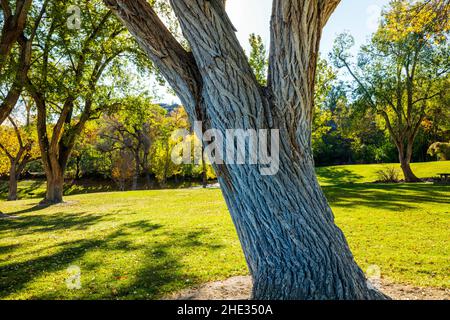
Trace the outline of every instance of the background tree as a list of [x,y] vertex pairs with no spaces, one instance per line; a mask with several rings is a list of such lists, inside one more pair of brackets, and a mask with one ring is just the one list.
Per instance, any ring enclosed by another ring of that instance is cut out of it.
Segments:
[[436,142],[430,146],[428,150],[428,154],[433,157],[435,157],[439,160],[443,161],[448,160],[450,159],[450,143],[446,143]]
[[249,43],[251,47],[251,51],[249,55],[249,62],[257,80],[261,85],[265,86],[267,83],[267,76],[268,66],[267,51],[260,35],[252,34],[249,37]]
[[179,141],[172,140],[172,135],[175,130],[182,129],[189,130],[188,118],[184,108],[178,107],[167,114],[164,118],[160,119],[161,126],[160,127],[159,138],[155,141],[153,153],[152,170],[154,173],[158,182],[161,186],[165,186],[167,182],[168,178],[178,175],[182,173],[182,166],[174,163],[172,160],[171,155],[174,147]]
[[[65,170],[76,140],[81,133],[87,121],[97,118],[104,110],[113,107],[113,95],[118,94],[112,85],[119,74],[123,75],[127,67],[126,59],[118,59],[119,55],[130,54],[137,52],[133,41],[110,11],[101,6],[101,1],[81,1],[77,4],[81,7],[83,24],[80,29],[70,29],[67,25],[66,4],[58,1],[51,1],[48,6],[49,22],[39,30],[39,40],[40,58],[29,74],[27,87],[35,102],[38,114],[37,124],[42,160],[47,179],[47,190],[44,202],[57,203],[62,201]],[[122,85],[127,77],[121,76],[122,80],[116,82]],[[48,128],[52,127],[50,135]]]
[[109,164],[104,163],[104,156],[97,150],[96,145],[99,139],[99,134],[100,126],[99,121],[94,120],[87,123],[86,124],[83,130],[76,142],[72,152],[67,171],[70,172],[75,180],[79,180],[93,176],[100,177],[105,170],[105,166],[108,166]]
[[[28,122],[21,126],[18,121],[9,116],[8,119],[11,126],[0,126],[0,151],[9,159],[9,167],[8,172],[9,176],[8,191],[8,201],[13,201],[18,200],[18,181],[27,164],[40,158],[35,131],[33,124],[29,121],[30,117],[28,117]],[[27,110],[28,115],[31,110]]]
[[[133,158],[130,164],[134,163],[134,168],[126,171],[133,172],[132,186],[132,190],[137,190],[139,177],[144,173],[146,180],[146,187],[150,187],[150,170],[151,162],[150,155],[153,144],[158,137],[162,118],[165,114],[165,110],[158,106],[152,104],[149,100],[142,97],[128,97],[117,103],[121,110],[111,115],[104,117],[105,123],[100,134],[103,140],[107,140],[107,147],[104,143],[102,148],[106,148],[110,152],[117,150],[122,154],[129,153]],[[119,168],[124,168],[123,163]]]
[[[320,188],[315,174],[311,145],[311,138],[316,68],[322,29],[338,4],[339,0],[306,0],[296,1],[274,0],[271,24],[271,43],[267,87],[261,86],[253,72],[246,56],[235,35],[235,30],[228,17],[223,0],[169,1],[191,50],[186,50],[164,25],[148,1],[105,0],[106,4],[121,18],[180,98],[191,120],[203,121],[204,129],[214,128],[225,134],[226,128],[255,129],[280,129],[280,171],[274,175],[262,176],[258,165],[214,165],[221,188],[236,227],[253,280],[253,298],[260,299],[357,299],[382,298],[381,294],[368,287],[364,274],[355,262],[342,233],[335,224],[332,212]],[[309,17],[306,23],[302,17]]]
[[367,46],[362,47],[358,62],[357,69],[352,66],[348,49],[354,42],[350,35],[344,34],[338,37],[332,55],[335,65],[341,68],[346,68],[355,81],[358,92],[365,100],[367,107],[379,114],[383,119],[399,154],[399,159],[406,181],[411,182],[419,181],[412,171],[410,166],[414,143],[422,123],[425,118],[433,99],[449,93],[446,85],[450,68],[450,52],[446,38],[450,29],[448,21],[449,6],[448,1],[420,1],[412,3],[402,0],[392,2],[389,11],[385,12],[379,29],[374,35]]

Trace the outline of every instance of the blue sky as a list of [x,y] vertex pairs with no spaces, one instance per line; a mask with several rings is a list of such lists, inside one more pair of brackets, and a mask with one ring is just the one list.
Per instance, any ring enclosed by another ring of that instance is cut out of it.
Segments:
[[[321,46],[322,55],[327,55],[331,49],[336,35],[344,31],[348,31],[355,37],[356,47],[364,43],[368,36],[375,30],[380,12],[384,5],[388,4],[390,0],[342,0],[324,30]],[[227,10],[234,24],[238,31],[238,37],[242,45],[248,50],[248,45],[247,41],[249,34],[253,32],[262,36],[267,47],[270,41],[269,38],[269,28],[272,0],[227,0]]]
[[[358,49],[376,29],[380,13],[382,8],[389,3],[389,0],[342,0],[340,4],[329,21],[324,30],[321,45],[321,55],[326,58],[331,49],[336,35],[345,31],[349,31],[355,38],[354,54]],[[248,38],[251,33],[255,33],[261,35],[267,47],[270,42],[269,28],[272,2],[272,0],[227,0],[227,10],[230,17],[237,30],[237,35],[242,45],[248,53],[249,47],[248,42]],[[163,94],[169,101],[178,101],[175,97]]]

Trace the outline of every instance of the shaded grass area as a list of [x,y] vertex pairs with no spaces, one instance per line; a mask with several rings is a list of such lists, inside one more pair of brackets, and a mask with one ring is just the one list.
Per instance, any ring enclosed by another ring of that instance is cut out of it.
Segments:
[[[219,190],[179,190],[92,194],[67,197],[65,204],[44,208],[36,207],[36,200],[0,204],[2,211],[20,218],[0,220],[0,298],[39,299],[139,299],[154,298],[192,285],[246,273],[245,262],[232,224]],[[65,281],[70,275],[66,269],[73,264],[81,269],[82,290],[68,290]]]
[[[66,181],[64,188],[64,195],[66,196],[82,194],[97,193],[104,192],[119,191],[118,187],[113,181],[105,179],[101,180],[89,179],[82,179],[78,181]],[[44,199],[46,192],[46,181],[43,179],[37,179],[35,180],[23,180],[18,183],[18,199]],[[202,185],[200,181],[181,181],[177,182],[173,181],[169,181],[163,186],[156,187],[151,189],[178,189],[194,187]],[[8,182],[4,180],[0,180],[0,200],[6,200],[8,195]],[[145,189],[144,182],[141,181],[139,186],[143,189]]]
[[[96,181],[91,179],[87,179],[82,181],[71,181],[73,182],[66,181],[64,188],[64,195],[68,196],[72,195],[81,194],[105,192],[118,191],[114,183],[106,180],[100,181]],[[45,179],[38,179],[34,180],[23,180],[18,183],[18,199],[33,199],[44,198],[46,193],[46,183]],[[0,181],[0,200],[6,200],[8,193],[8,181]]]
[[[18,186],[18,195],[19,199],[23,199],[42,198],[45,196],[45,191],[46,185],[45,180],[39,180],[25,180],[19,181]],[[8,195],[8,182],[4,180],[0,180],[0,200],[6,200]]]

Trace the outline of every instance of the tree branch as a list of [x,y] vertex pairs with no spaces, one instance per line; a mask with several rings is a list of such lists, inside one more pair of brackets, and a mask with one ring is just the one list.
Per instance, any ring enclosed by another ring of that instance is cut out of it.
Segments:
[[[145,0],[104,0],[105,4],[122,20],[132,34],[137,38],[140,45],[157,67],[178,95],[187,109],[195,114],[194,107],[197,103],[201,94],[202,83],[196,63],[192,55],[186,51],[164,25],[148,2]],[[201,116],[197,113],[197,120]]]
[[0,0],[1,7],[3,11],[4,19],[5,21],[9,19],[12,15],[12,11],[8,0]]
[[319,53],[319,46],[323,27],[340,1],[336,0],[273,0],[271,27],[271,41],[269,63],[269,89],[274,98],[274,103],[280,114],[285,114],[292,127],[300,126],[305,130],[311,130],[314,96],[314,89],[317,61]]
[[26,26],[27,19],[29,10],[31,6],[32,0],[16,0],[15,9],[14,14],[7,0],[1,0],[1,6],[5,15],[4,22],[0,39],[0,72],[1,72],[9,55],[11,51],[13,46],[22,34]]
[[12,117],[8,117],[9,122],[11,123],[14,129],[16,136],[17,137],[20,148],[24,148],[23,142],[20,131],[17,125]]

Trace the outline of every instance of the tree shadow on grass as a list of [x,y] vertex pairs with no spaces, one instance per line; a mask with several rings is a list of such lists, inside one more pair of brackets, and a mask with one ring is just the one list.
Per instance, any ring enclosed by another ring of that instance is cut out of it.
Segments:
[[63,249],[54,254],[42,256],[34,259],[30,259],[25,261],[7,264],[0,267],[0,298],[4,298],[11,294],[20,290],[26,287],[27,283],[38,277],[44,273],[52,272],[66,268],[73,261],[81,257],[88,250],[101,244],[101,241],[95,240],[80,240],[69,243],[66,243]]
[[[43,198],[45,195],[45,180],[39,179],[34,180],[27,180],[26,183],[19,183],[18,188],[18,196],[19,200],[22,199],[30,199]],[[0,181],[0,200],[6,200],[8,193],[8,182],[4,181]]]
[[450,206],[450,199],[448,195],[450,191],[450,186],[439,186],[428,184],[340,184],[342,185],[324,186],[322,188],[332,206],[350,208],[358,206],[365,206],[375,208],[382,208],[390,210],[397,210],[416,209],[418,203],[423,204],[440,204],[443,206]]
[[[4,298],[25,288],[27,284],[45,273],[50,273],[63,270],[76,261],[82,260],[83,256],[93,250],[99,250],[104,251],[105,256],[109,252],[118,250],[125,251],[140,249],[133,241],[120,238],[126,234],[125,230],[117,230],[102,238],[98,237],[94,239],[84,239],[68,242],[59,243],[39,249],[35,254],[38,254],[38,258],[28,259],[24,261],[3,264],[0,268],[0,299]],[[75,219],[75,215],[70,215],[65,217],[60,214],[53,216],[47,216],[46,219],[33,219],[25,223],[27,224],[25,228],[39,228],[39,232],[45,232],[53,230],[45,227],[60,219],[58,223],[68,228],[73,227],[77,225],[77,228],[84,228],[98,220],[93,219],[89,220]],[[55,298],[54,293],[39,292],[33,296],[33,299],[38,299]],[[55,253],[43,255],[38,253],[54,248],[62,248]],[[15,249],[12,246],[0,247],[0,248],[10,252]],[[153,230],[159,229],[162,225],[153,225]],[[148,221],[144,226],[147,228],[151,227]],[[42,229],[42,222],[47,219],[50,219],[44,223],[44,229]],[[92,268],[101,266],[90,264]]]
[[4,255],[5,254],[13,251],[19,248],[21,246],[18,244],[13,244],[11,245],[0,245],[0,255]]
[[[122,299],[154,299],[161,298],[164,294],[181,290],[185,288],[200,284],[205,281],[189,269],[182,261],[184,257],[183,251],[194,249],[200,251],[204,249],[215,251],[223,248],[223,245],[205,242],[201,238],[208,234],[209,230],[203,228],[196,231],[185,232],[165,232],[169,240],[162,243],[157,243],[146,248],[144,260],[135,276],[135,281],[125,286],[119,287],[116,295]],[[181,249],[181,254],[175,252],[174,248]],[[110,296],[104,296],[105,299],[110,299]]]
[[[224,246],[217,242],[211,242],[211,232],[207,227],[194,230],[174,230],[146,219],[120,224],[111,231],[86,235],[84,239],[64,242],[52,242],[47,246],[37,248],[34,252],[26,251],[23,255],[15,254],[16,261],[0,265],[0,298],[8,298],[11,294],[23,292],[33,299],[155,299],[166,293],[179,290],[202,282],[197,273],[190,270],[183,261],[188,251],[208,251],[220,249]],[[36,231],[44,235],[51,235],[54,230],[73,230],[84,229],[102,220],[101,216],[78,214],[55,213],[44,217],[36,216],[26,216],[17,221],[8,222],[9,225],[0,225],[0,230],[15,227],[26,232]],[[72,264],[80,265],[83,274],[102,274],[101,280],[82,279],[82,290],[69,291],[63,282],[52,280],[51,274],[63,271]],[[132,278],[130,282],[124,281],[120,266],[124,266],[121,261],[116,267],[106,264],[112,258],[130,254],[144,257],[137,260],[131,259],[125,262],[131,271],[124,276]],[[43,284],[36,283],[37,289],[30,291],[26,287],[41,277],[48,274],[49,276],[37,281],[50,281]],[[17,248],[9,245],[0,248],[1,253],[12,254]],[[160,237],[153,241],[151,235],[157,231]],[[98,255],[99,259],[85,258],[85,255]],[[46,290],[47,286],[56,287],[56,290]],[[102,257],[108,257],[105,261]]]
[[17,216],[23,214],[35,212],[43,210],[51,206],[48,204],[36,204],[38,205],[33,205],[26,209],[21,210],[14,212],[8,214],[12,216]]
[[90,213],[83,212],[79,212],[71,214],[61,212],[50,215],[31,215],[23,216],[19,219],[9,219],[3,220],[0,224],[0,234],[3,232],[10,232],[12,229],[21,233],[40,232],[51,232],[61,230],[85,230],[90,226],[94,225],[104,218],[104,216],[95,215]]
[[320,181],[331,184],[355,183],[359,181],[364,178],[364,177],[356,173],[345,168],[335,167],[319,167],[315,170]]

